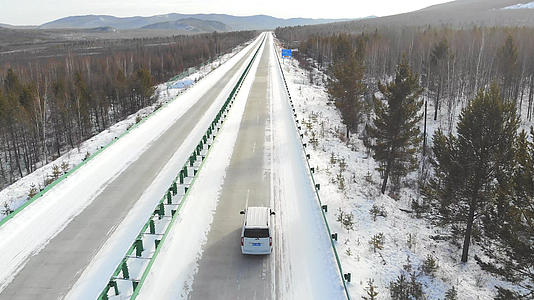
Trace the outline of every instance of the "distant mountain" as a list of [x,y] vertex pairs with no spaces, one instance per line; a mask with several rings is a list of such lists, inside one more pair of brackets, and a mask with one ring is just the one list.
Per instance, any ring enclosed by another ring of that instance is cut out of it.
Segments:
[[215,21],[202,20],[194,18],[187,18],[174,21],[163,22],[147,25],[142,27],[142,29],[155,29],[178,30],[183,30],[193,32],[211,32],[216,31],[220,32],[229,31],[230,27],[225,24],[221,22]]
[[[449,25],[459,27],[463,27],[476,25],[481,26],[534,26],[534,10],[529,8],[533,2],[532,0],[457,0],[427,7],[417,11],[396,15],[359,21],[368,25],[392,25],[396,24],[409,25]],[[511,7],[515,9],[507,9]]]
[[156,25],[159,26],[172,26],[172,22],[191,18],[206,21],[214,21],[222,23],[228,26],[228,30],[250,30],[273,29],[279,27],[331,23],[332,22],[346,21],[350,19],[314,19],[302,18],[282,19],[264,15],[246,16],[235,16],[223,14],[184,14],[170,13],[172,14],[159,15],[148,17],[142,17],[138,16],[121,18],[107,15],[95,15],[73,16],[62,18],[39,26],[40,29],[82,29],[102,27],[112,27],[120,30],[129,29],[138,29],[160,23],[170,23],[167,25]]
[[377,28],[385,27],[392,28],[403,26],[446,26],[460,28],[470,28],[474,26],[485,26],[489,27],[498,26],[517,26],[534,27],[534,0],[457,0],[427,7],[419,10],[401,14],[374,18],[370,18],[327,24],[312,25],[301,28],[301,32],[308,34],[330,34],[333,32],[342,32],[353,33],[367,31],[373,31]]

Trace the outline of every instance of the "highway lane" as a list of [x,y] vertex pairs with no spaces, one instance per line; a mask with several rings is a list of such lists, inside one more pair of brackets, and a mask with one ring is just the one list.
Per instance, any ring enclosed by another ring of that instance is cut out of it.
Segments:
[[249,61],[253,49],[230,70],[226,73],[220,81],[205,93],[197,103],[193,106],[172,126],[161,136],[134,162],[108,185],[102,191],[85,210],[77,216],[37,254],[31,257],[21,271],[16,275],[14,279],[0,294],[0,299],[56,299],[64,297],[94,256],[114,231],[145,190],[151,183],[169,159],[173,155],[196,125],[196,121],[203,115],[241,66]]
[[270,118],[269,79],[269,64],[276,63],[271,61],[269,53],[272,49],[272,43],[266,42],[250,92],[234,149],[223,185],[218,204],[204,250],[199,263],[199,272],[195,275],[189,299],[266,299],[273,298],[274,283],[274,254],[265,256],[246,256],[241,254],[240,243],[241,229],[243,218],[238,212],[248,206],[271,206],[271,177]]

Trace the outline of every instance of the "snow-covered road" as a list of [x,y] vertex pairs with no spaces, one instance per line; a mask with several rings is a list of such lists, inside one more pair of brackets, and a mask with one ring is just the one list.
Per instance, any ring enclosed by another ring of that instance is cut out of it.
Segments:
[[[112,242],[116,245],[111,252],[106,253],[106,263],[120,260],[150,214],[152,209],[164,193],[206,129],[238,78],[253,49],[258,46],[258,39],[174,101],[55,187],[0,228],[0,299],[32,299],[38,298],[53,299],[64,296],[88,264],[95,265],[94,258],[108,238],[113,235]],[[100,274],[105,282],[117,264],[113,264],[108,275]]]
[[[211,298],[242,299],[345,299],[342,283],[312,184],[299,137],[294,124],[274,50],[273,37],[269,34],[265,48],[261,52],[243,86],[224,126],[189,196],[191,201],[182,208],[181,217],[171,230],[140,294],[140,299],[173,299],[182,298],[205,299]],[[240,252],[239,239],[242,218],[238,212],[248,204],[253,205],[270,205],[276,209],[274,249],[270,256],[258,257],[243,256]]]

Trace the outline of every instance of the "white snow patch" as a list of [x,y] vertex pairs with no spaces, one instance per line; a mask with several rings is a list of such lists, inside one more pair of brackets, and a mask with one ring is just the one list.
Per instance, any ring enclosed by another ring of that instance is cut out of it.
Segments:
[[509,6],[502,8],[503,9],[534,9],[534,0],[533,2],[525,3],[521,3]]

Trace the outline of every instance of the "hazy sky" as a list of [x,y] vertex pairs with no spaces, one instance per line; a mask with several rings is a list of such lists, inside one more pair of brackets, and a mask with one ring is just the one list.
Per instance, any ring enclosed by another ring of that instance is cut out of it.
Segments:
[[0,0],[0,22],[15,25],[37,25],[63,17],[72,15],[103,14],[122,17],[139,15],[146,16],[176,12],[177,13],[222,13],[242,16],[247,15],[263,14],[283,18],[301,17],[314,18],[352,18],[363,17],[371,15],[382,16],[411,11],[435,4],[450,1],[448,0],[331,0],[326,1],[308,0],[198,0],[86,0]]

